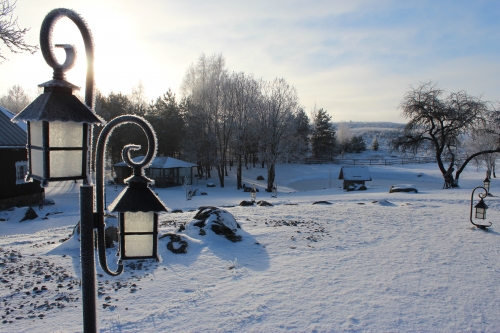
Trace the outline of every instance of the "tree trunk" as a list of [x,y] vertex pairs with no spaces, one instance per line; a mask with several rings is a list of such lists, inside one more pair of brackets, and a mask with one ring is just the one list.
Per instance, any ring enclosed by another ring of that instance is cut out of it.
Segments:
[[220,183],[220,187],[223,188],[224,188],[224,173],[225,169],[224,162],[221,162],[221,163],[217,165],[217,170]]
[[237,188],[238,190],[242,188],[242,158],[241,154],[238,154],[237,161]]
[[267,187],[266,191],[268,192],[272,192],[272,188],[275,178],[275,164],[273,163],[269,163],[268,161],[268,172],[267,183]]

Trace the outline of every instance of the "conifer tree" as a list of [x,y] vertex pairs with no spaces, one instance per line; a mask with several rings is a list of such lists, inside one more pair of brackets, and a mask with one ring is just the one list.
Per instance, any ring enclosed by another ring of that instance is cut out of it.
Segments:
[[313,153],[315,158],[327,157],[331,157],[333,153],[336,143],[334,126],[331,123],[331,116],[328,115],[326,110],[321,107],[316,114],[314,119],[312,139],[311,140]]

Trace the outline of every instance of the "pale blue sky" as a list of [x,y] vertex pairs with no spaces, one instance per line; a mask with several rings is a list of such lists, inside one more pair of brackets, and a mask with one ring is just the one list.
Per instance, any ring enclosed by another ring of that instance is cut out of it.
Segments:
[[[96,48],[96,87],[106,93],[112,90],[127,93],[141,81],[149,98],[155,98],[170,88],[177,94],[187,67],[202,54],[223,53],[230,71],[240,71],[269,80],[282,76],[297,88],[302,105],[308,112],[316,105],[327,109],[335,121],[387,121],[404,122],[396,108],[409,85],[418,85],[420,81],[434,80],[449,91],[465,90],[490,101],[500,101],[500,1],[272,1],[190,1],[64,0],[18,0],[16,12],[21,27],[31,27],[26,40],[37,44],[41,22],[48,11],[58,7],[73,8],[86,19],[93,32]],[[11,54],[2,47],[9,60],[0,64],[0,94],[4,94],[11,85],[18,84],[31,89],[51,78],[51,70],[45,63],[41,54]],[[83,62],[83,45],[75,27],[70,23],[62,21],[55,29],[54,42],[76,44]],[[83,64],[68,74],[70,82],[83,86],[84,69]]]

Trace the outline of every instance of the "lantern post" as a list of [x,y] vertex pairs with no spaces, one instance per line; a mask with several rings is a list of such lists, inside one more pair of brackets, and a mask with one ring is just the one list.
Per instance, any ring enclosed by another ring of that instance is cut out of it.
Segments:
[[[105,122],[93,112],[94,69],[94,55],[92,35],[83,18],[77,13],[69,9],[57,8],[48,13],[43,21],[40,34],[40,47],[47,64],[54,69],[53,79],[40,85],[45,91],[16,116],[13,121],[27,121],[28,180],[38,179],[45,188],[52,181],[83,180],[80,190],[80,225],[83,326],[83,332],[97,332],[95,251],[94,244],[94,233],[97,228],[97,246],[100,265],[106,273],[113,276],[118,275],[123,271],[123,259],[157,259],[158,212],[166,211],[166,207],[161,201],[147,186],[152,181],[144,176],[144,168],[150,164],[156,155],[156,136],[150,124],[141,117],[130,115],[120,116],[110,121],[102,130],[98,139],[95,155],[96,183],[94,187],[91,183],[92,129],[93,125],[101,125]],[[109,207],[111,211],[119,212],[120,254],[117,270],[113,271],[108,268],[105,248],[104,197],[104,190],[105,149],[108,138],[113,129],[125,123],[132,123],[139,126],[146,135],[148,143],[147,153],[143,161],[136,163],[131,160],[129,151],[139,149],[141,146],[129,145],[124,147],[122,156],[127,164],[134,169],[133,176],[126,180],[128,186]],[[76,53],[74,46],[65,44],[57,45],[66,51],[66,60],[61,64],[57,61],[52,48],[52,31],[58,19],[66,17],[75,22],[81,33],[84,40],[87,62],[85,105],[72,93],[79,88],[65,80],[65,72],[74,66]]]
[[[488,190],[484,187],[479,186],[474,188],[471,195],[470,214],[470,222],[475,226],[482,229],[485,229],[491,226],[492,224],[490,221],[489,224],[478,224],[473,221],[473,214],[475,219],[486,220],[486,211],[488,207],[484,201],[484,199],[488,194]],[[485,191],[482,193],[478,193],[480,200],[475,206],[473,206],[474,200],[473,201],[474,192],[478,189],[482,189]]]

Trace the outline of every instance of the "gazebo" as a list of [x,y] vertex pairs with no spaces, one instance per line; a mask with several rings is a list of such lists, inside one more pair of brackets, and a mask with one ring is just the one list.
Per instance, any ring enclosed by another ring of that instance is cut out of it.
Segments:
[[[155,186],[159,188],[178,186],[182,185],[184,177],[187,177],[190,183],[192,184],[193,178],[193,167],[197,167],[197,165],[192,163],[186,162],[172,157],[164,156],[157,156],[149,167],[145,169],[146,176],[155,181]],[[114,181],[118,184],[123,184],[124,179],[128,178],[132,173],[132,169],[129,167],[123,161],[114,165],[115,175]],[[140,162],[145,156],[138,156],[132,159],[135,162]]]

